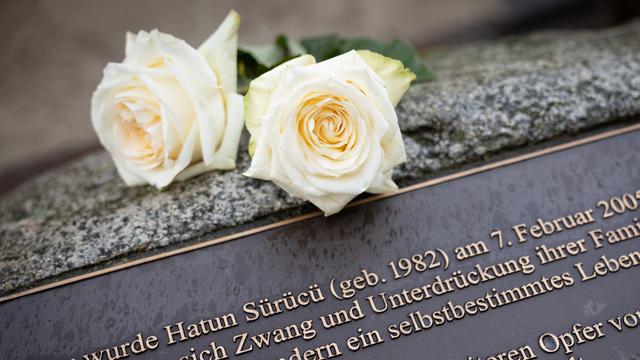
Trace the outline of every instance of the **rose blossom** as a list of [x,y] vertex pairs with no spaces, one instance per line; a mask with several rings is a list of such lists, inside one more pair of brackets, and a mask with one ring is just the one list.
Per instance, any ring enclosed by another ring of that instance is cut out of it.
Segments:
[[406,155],[394,108],[415,76],[398,61],[369,51],[352,51],[317,64],[311,55],[303,55],[279,66],[254,80],[245,98],[246,125],[251,135],[250,152],[253,156],[251,165],[245,175],[274,182],[292,195],[309,200],[328,215],[338,212],[352,199],[362,192],[379,193],[394,191],[398,188],[391,178],[393,167],[405,161]]
[[101,143],[111,154],[120,175],[127,185],[151,184],[162,189],[174,180],[182,180],[213,169],[235,169],[237,148],[243,124],[242,96],[236,94],[236,70],[237,35],[240,19],[238,14],[232,11],[215,32],[196,50],[182,40],[156,30],[135,34],[127,33],[125,59],[120,63],[109,63],[105,69],[103,78],[93,95],[91,109],[92,123]]

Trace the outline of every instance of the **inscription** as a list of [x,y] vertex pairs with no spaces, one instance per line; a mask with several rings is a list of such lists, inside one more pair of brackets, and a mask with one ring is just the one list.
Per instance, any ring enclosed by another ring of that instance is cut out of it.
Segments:
[[[541,296],[552,296],[566,288],[631,269],[640,265],[640,250],[618,255],[601,254],[595,263],[585,263],[579,259],[584,254],[640,238],[640,223],[636,217],[631,224],[608,230],[604,227],[608,219],[637,210],[640,190],[596,202],[594,207],[549,220],[538,218],[530,226],[525,222],[511,226],[511,236],[498,229],[490,231],[487,239],[497,239],[493,249],[483,240],[475,241],[447,250],[439,248],[423,250],[388,262],[384,274],[365,268],[348,278],[331,278],[325,291],[320,284],[312,284],[304,291],[286,291],[273,301],[268,297],[247,302],[241,306],[244,323],[249,324],[324,302],[328,296],[347,306],[341,306],[333,312],[259,333],[239,332],[232,336],[233,349],[213,341],[204,349],[188,348],[189,353],[178,360],[198,360],[229,359],[300,339],[308,342],[317,338],[319,328],[328,330],[373,316],[401,309],[489,283],[496,283],[484,295],[459,302],[445,299],[443,305],[434,311],[413,310],[405,313],[404,317],[379,329],[357,329],[357,333],[340,341],[305,349],[293,345],[280,359],[328,359],[341,356],[346,352],[357,352],[426,332],[466,318],[497,310],[505,306]],[[524,344],[519,347],[484,357],[470,355],[467,359],[536,359],[542,354],[562,353],[575,359],[574,350],[584,343],[599,341],[612,329],[618,332],[636,328],[640,322],[640,310],[604,321],[586,325],[575,323],[564,333],[546,332],[540,335],[536,344]],[[192,323],[180,322],[165,326],[165,346],[187,341],[203,336],[226,332],[241,325],[234,312]],[[82,356],[83,360],[121,359],[157,349],[161,341],[156,336],[144,337],[139,333],[134,340]],[[567,259],[576,259],[567,270],[548,276],[537,276],[514,287],[504,288],[499,285],[500,279],[518,276],[533,276],[539,268]],[[467,262],[531,242],[536,242],[533,253],[487,264]],[[404,287],[396,291],[378,289],[392,282],[403,282],[415,277],[421,277],[419,286]],[[557,244],[543,244],[544,239],[561,233],[577,239]],[[595,224],[601,227],[580,232],[584,226]],[[361,292],[376,292],[358,299]],[[598,218],[593,208],[602,208]]]

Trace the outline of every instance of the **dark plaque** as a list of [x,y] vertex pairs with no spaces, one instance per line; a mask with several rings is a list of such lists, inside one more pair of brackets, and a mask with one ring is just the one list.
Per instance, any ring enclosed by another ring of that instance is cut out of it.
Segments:
[[139,359],[205,360],[214,359],[580,359],[636,359],[640,352],[640,131],[627,129],[528,156],[455,175],[407,189],[392,197],[365,201],[329,218],[315,215],[292,220],[271,228],[254,230],[251,234],[197,249],[187,249],[118,271],[104,270],[89,279],[10,299],[0,305],[0,359],[94,360]]

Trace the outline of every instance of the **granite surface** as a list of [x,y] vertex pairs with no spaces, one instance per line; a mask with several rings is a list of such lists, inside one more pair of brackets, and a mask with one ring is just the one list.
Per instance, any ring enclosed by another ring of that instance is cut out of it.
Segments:
[[[396,170],[394,177],[400,185],[408,185],[468,163],[486,159],[505,150],[519,148],[563,135],[576,133],[602,125],[640,117],[640,20],[621,27],[597,32],[561,33],[543,33],[506,39],[498,43],[468,46],[430,55],[427,59],[439,80],[412,87],[398,107],[398,115],[408,155],[408,162]],[[311,206],[289,196],[270,183],[244,177],[240,174],[248,167],[249,156],[241,149],[237,171],[213,172],[159,191],[151,187],[127,188],[119,178],[109,156],[103,152],[95,153],[42,175],[0,199],[0,295],[144,254],[196,242],[256,221],[266,222],[313,210]],[[241,148],[246,150],[246,133]]]

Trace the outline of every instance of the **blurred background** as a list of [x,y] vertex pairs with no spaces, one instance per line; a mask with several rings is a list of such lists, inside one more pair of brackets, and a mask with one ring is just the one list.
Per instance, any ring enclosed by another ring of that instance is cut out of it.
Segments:
[[410,41],[422,50],[426,50],[478,41],[486,41],[538,29],[589,29],[613,26],[640,14],[640,0],[325,0],[312,2],[304,0],[230,1],[84,0],[28,0],[18,1],[0,0],[0,194],[48,168],[58,165],[100,148],[90,123],[90,98],[102,75],[102,70],[108,61],[121,61],[124,55],[125,32],[157,28],[181,38],[196,47],[212,32],[230,9],[236,9],[244,19],[239,33],[241,44],[270,43],[277,34],[286,34],[293,38],[330,33],[337,33],[347,36],[367,36],[384,40],[400,38]]

